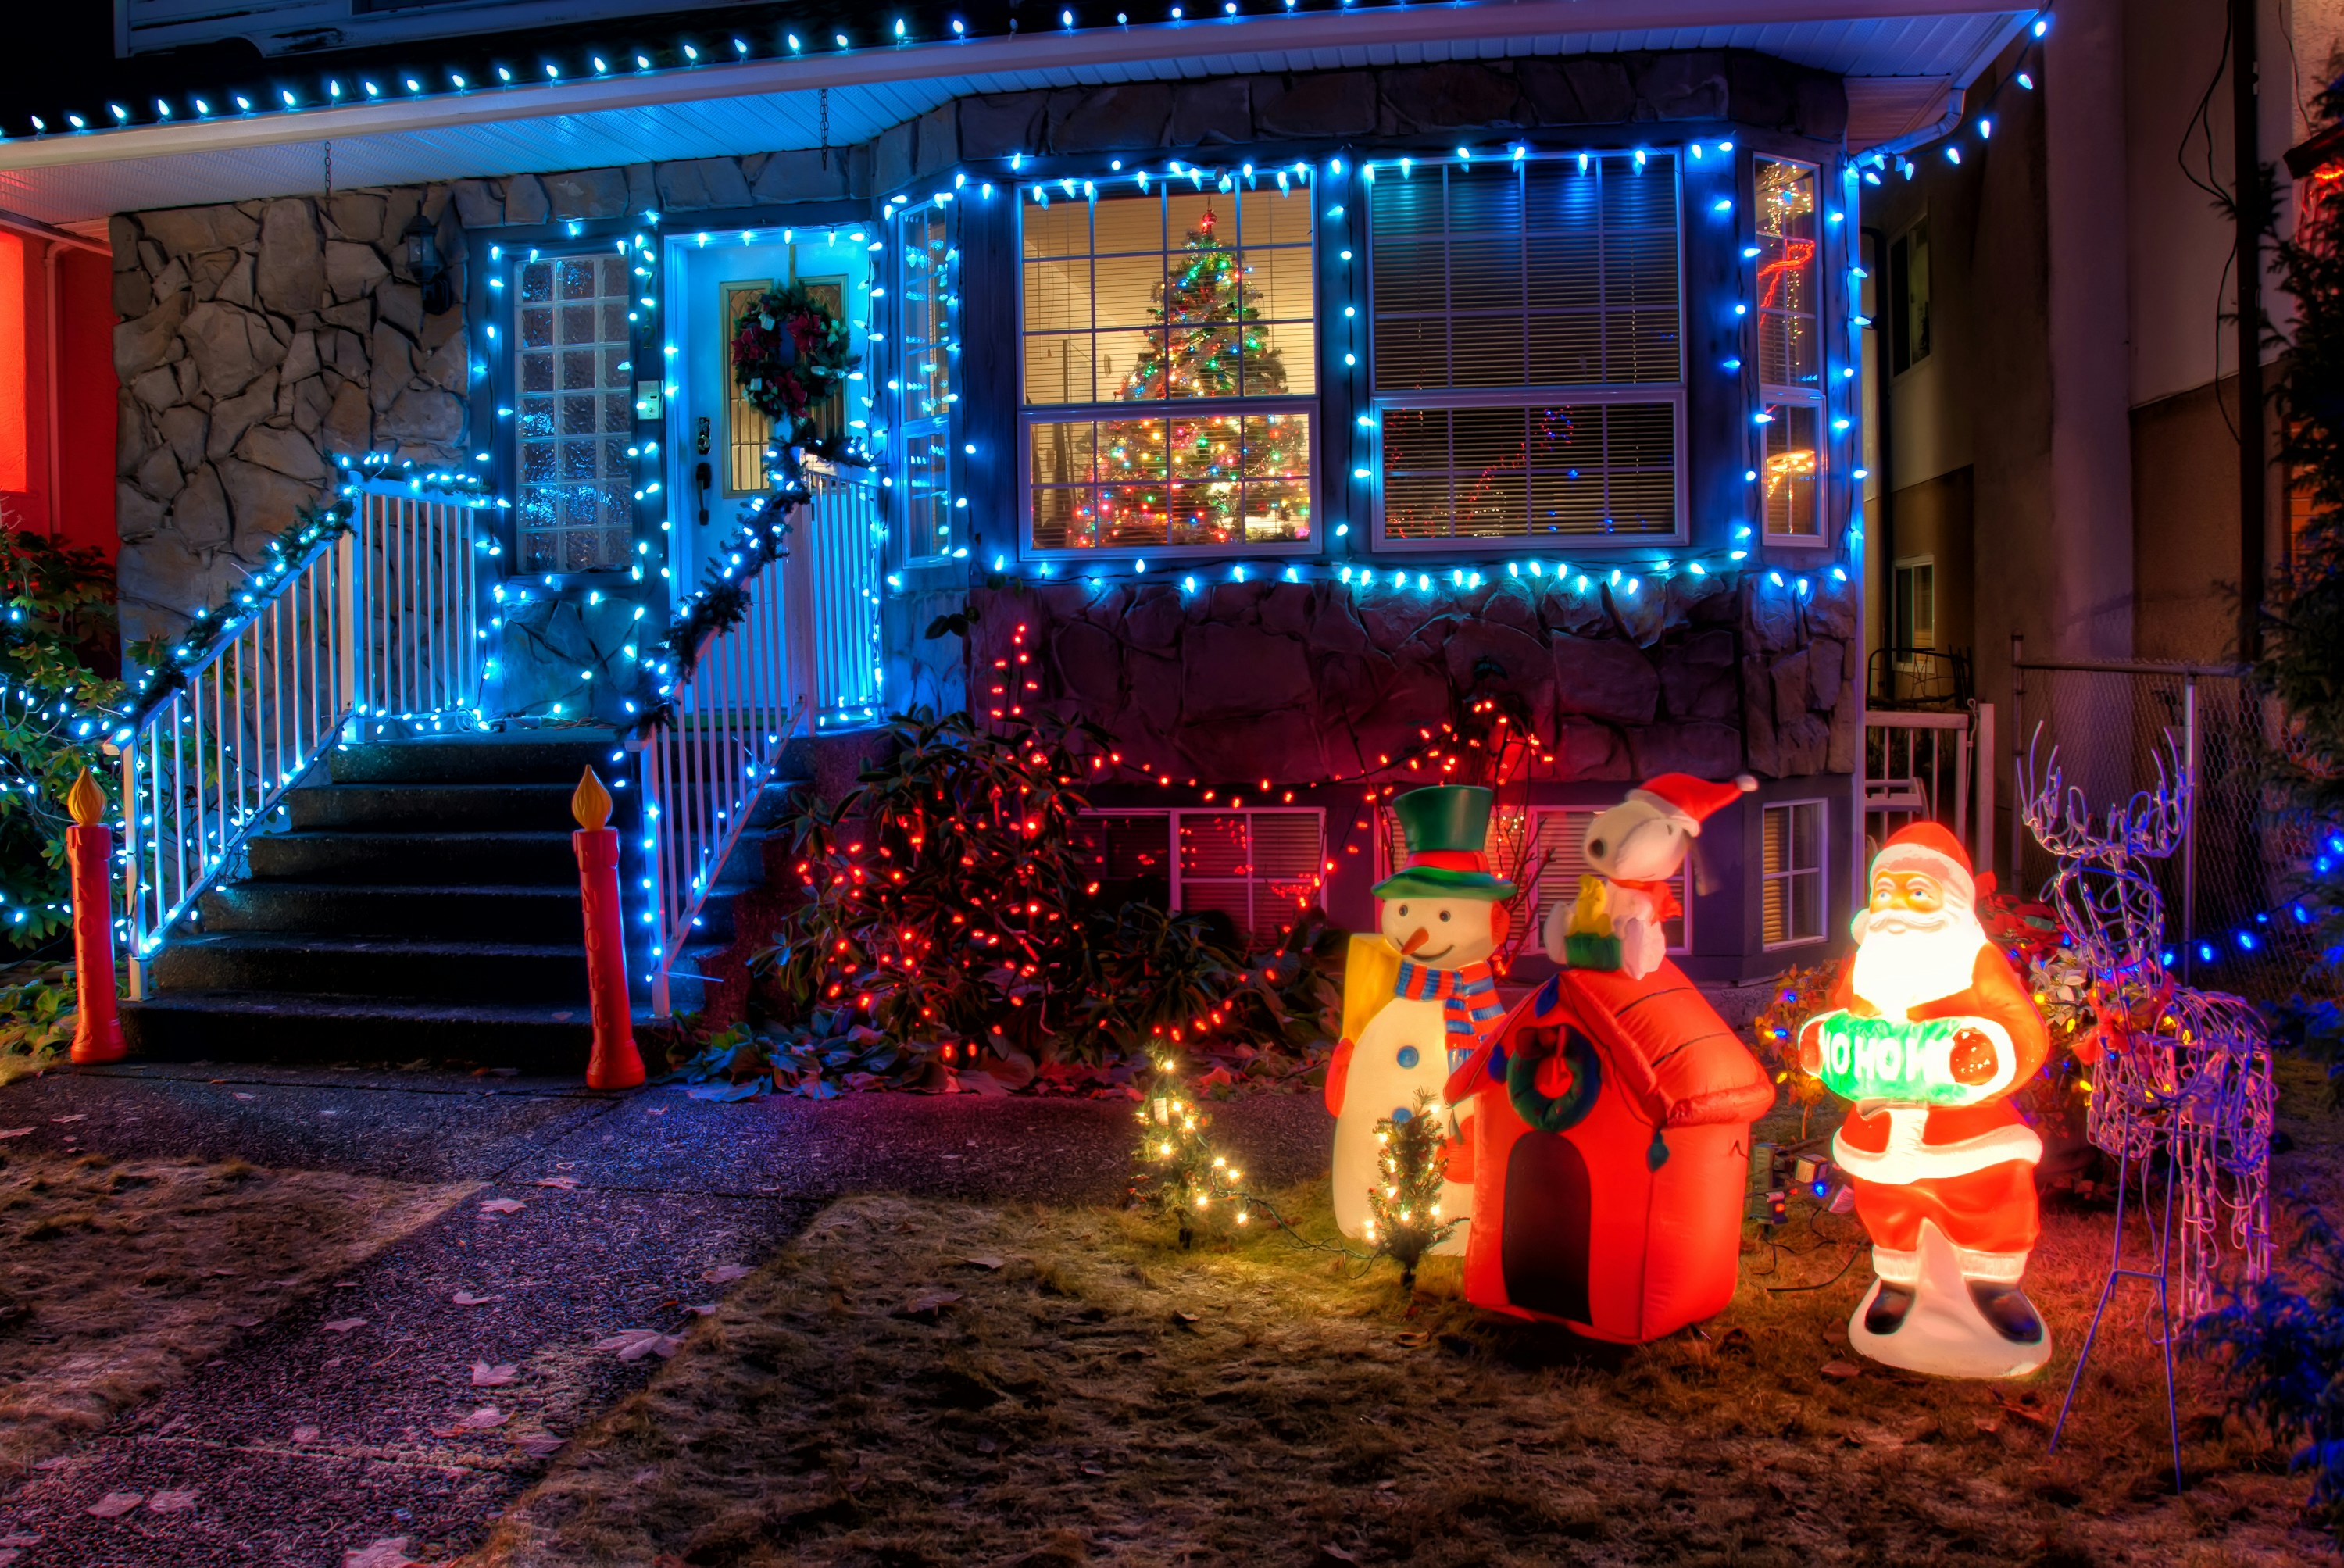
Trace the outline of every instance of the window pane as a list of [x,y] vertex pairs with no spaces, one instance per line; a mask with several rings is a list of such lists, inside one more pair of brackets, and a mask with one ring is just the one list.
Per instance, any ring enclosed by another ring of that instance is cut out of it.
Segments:
[[1611,404],[1386,410],[1383,420],[1384,531],[1388,538],[1415,540],[1456,537],[1528,539],[1573,535],[1652,536],[1673,532],[1677,511],[1674,460],[1677,413],[1672,404]]
[[1821,410],[1809,405],[1785,403],[1769,409],[1773,418],[1763,428],[1765,452],[1763,473],[1767,533],[1797,537],[1819,537],[1821,532],[1819,469]]
[[1379,390],[1671,382],[1682,379],[1676,166],[1671,156],[1620,154],[1484,165],[1379,171],[1370,200],[1374,317],[1374,387]]
[[1812,389],[1820,386],[1821,375],[1817,289],[1820,268],[1816,171],[1809,166],[1761,157],[1756,163],[1760,380],[1763,386]]
[[1037,421],[1028,428],[1035,547],[1065,549],[1307,541],[1310,535],[1311,424],[1307,412],[1283,411],[1274,414],[1222,413],[1090,421]]

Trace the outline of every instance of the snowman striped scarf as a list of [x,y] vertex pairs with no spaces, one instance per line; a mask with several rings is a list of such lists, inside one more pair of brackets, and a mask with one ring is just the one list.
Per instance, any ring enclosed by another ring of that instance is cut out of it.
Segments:
[[1438,1000],[1442,1003],[1447,1033],[1450,1037],[1449,1056],[1452,1070],[1477,1047],[1482,1037],[1495,1031],[1503,1017],[1490,964],[1479,961],[1456,969],[1440,969],[1402,959],[1395,984],[1395,999]]

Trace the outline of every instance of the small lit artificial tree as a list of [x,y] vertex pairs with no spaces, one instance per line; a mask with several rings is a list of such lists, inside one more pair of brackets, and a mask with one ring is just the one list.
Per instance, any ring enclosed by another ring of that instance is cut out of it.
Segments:
[[1121,421],[1106,426],[1100,463],[1116,513],[1106,521],[1114,535],[1204,544],[1240,542],[1247,537],[1240,480],[1297,476],[1307,472],[1308,422],[1287,414],[1181,413],[1182,400],[1271,396],[1286,392],[1289,381],[1281,354],[1262,326],[1259,295],[1238,250],[1217,234],[1217,216],[1208,206],[1172,261],[1172,272],[1155,289],[1149,315],[1160,325],[1127,374],[1120,396],[1125,401],[1170,403],[1168,450],[1158,450],[1166,427],[1157,420]]
[[1369,1194],[1370,1217],[1368,1236],[1378,1255],[1389,1257],[1400,1267],[1402,1287],[1412,1287],[1421,1259],[1456,1230],[1460,1220],[1441,1219],[1440,1199],[1446,1170],[1445,1111],[1430,1094],[1420,1091],[1411,1116],[1386,1118],[1377,1123],[1380,1180]]
[[1152,1058],[1153,1072],[1136,1115],[1141,1129],[1131,1194],[1135,1203],[1174,1219],[1182,1249],[1193,1247],[1198,1227],[1219,1213],[1229,1213],[1238,1226],[1249,1224],[1249,1208],[1238,1184],[1243,1174],[1212,1148],[1207,1134],[1211,1118],[1196,1103],[1187,1098],[1179,1060],[1169,1054]]

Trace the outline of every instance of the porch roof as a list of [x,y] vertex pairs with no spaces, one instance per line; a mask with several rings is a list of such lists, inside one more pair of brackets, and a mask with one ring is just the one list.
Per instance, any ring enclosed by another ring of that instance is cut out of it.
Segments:
[[[1047,87],[1533,56],[1728,48],[1752,50],[1854,78],[1903,78],[1927,96],[1935,83],[1956,96],[2036,13],[2036,8],[1991,9],[1963,0],[1469,0],[1462,4],[1205,16],[1180,22],[979,37],[609,76],[286,111],[146,124],[0,142],[0,207],[65,227],[97,223],[113,212],[318,192],[326,187],[328,142],[334,186],[349,187],[814,147],[821,138],[819,94],[827,89],[830,145],[853,145],[960,96]],[[323,81],[326,66],[302,66]]]

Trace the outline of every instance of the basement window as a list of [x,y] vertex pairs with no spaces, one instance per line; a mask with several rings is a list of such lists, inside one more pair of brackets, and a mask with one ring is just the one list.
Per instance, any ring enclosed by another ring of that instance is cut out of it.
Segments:
[[1300,915],[1324,900],[1324,813],[1315,807],[1272,807],[1238,810],[1181,809],[1156,812],[1086,812],[1076,825],[1078,859],[1100,889],[1092,897],[1111,909],[1127,902],[1147,903],[1178,912],[1218,914],[1251,950],[1274,947]]
[[1763,811],[1763,946],[1769,949],[1820,941],[1824,937],[1825,802],[1814,800],[1767,805]]

